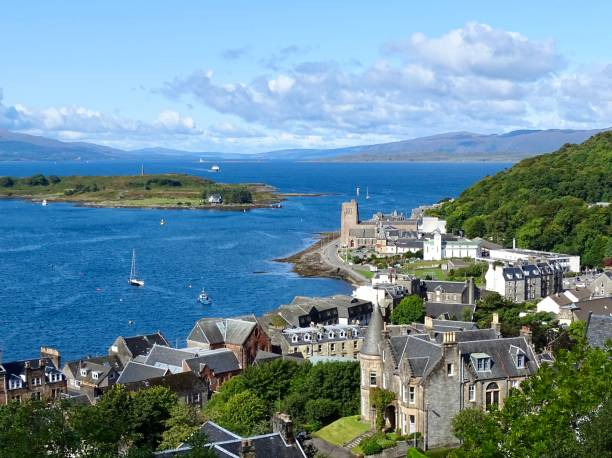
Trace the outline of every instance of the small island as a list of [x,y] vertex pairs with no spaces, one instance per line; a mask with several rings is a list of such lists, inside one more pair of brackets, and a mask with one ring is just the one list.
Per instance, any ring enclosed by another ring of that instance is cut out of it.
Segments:
[[86,206],[120,208],[218,209],[235,210],[268,207],[279,207],[282,198],[272,186],[260,183],[242,184],[225,184],[195,176],[184,174],[154,174],[131,176],[46,176],[40,174],[29,177],[19,178],[4,176],[0,178],[0,198],[17,198],[45,202],[71,202]]

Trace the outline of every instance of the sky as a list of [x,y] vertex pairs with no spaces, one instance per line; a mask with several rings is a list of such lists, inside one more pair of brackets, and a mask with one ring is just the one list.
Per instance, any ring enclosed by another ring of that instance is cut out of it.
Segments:
[[327,148],[388,142],[454,131],[498,133],[519,129],[571,128],[575,129],[612,127],[612,2],[526,1],[501,2],[481,1],[303,1],[107,1],[8,2],[0,6],[0,128],[67,141],[86,141],[127,149],[157,146],[182,150],[248,153],[290,148]]

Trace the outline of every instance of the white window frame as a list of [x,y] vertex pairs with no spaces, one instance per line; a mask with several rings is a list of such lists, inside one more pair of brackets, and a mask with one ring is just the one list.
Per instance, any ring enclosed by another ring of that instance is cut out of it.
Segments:
[[475,384],[470,384],[468,387],[468,400],[471,402],[475,402],[476,398],[476,388]]
[[[377,373],[374,371],[370,371],[369,378],[369,382],[370,386],[377,386]],[[374,383],[371,382],[375,381],[374,382]]]
[[450,376],[454,376],[454,364],[452,363],[447,363],[447,376],[452,377]]
[[87,375],[87,369],[81,368],[80,370],[80,374],[82,377],[86,377]]
[[516,363],[517,369],[524,369],[526,366],[526,358],[524,354],[522,353],[518,353],[516,357]]
[[416,402],[416,387],[412,386],[409,386],[408,393],[408,403],[411,404],[415,404]]

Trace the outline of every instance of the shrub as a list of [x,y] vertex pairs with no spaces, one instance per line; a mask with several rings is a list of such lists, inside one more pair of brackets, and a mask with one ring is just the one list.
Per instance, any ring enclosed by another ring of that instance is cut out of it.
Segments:
[[56,184],[60,182],[61,181],[60,177],[59,177],[55,175],[50,175],[48,178],[49,182],[52,184]]
[[27,184],[28,184],[32,186],[48,186],[49,182],[45,176],[41,174],[38,174],[26,179],[25,179]]
[[4,187],[6,188],[11,187],[14,185],[14,181],[11,177],[5,176],[4,177],[0,177],[0,187]]
[[312,399],[307,402],[305,406],[306,416],[308,422],[318,422],[322,424],[328,424],[338,418],[339,408],[338,404],[332,400],[322,398],[324,399]]
[[378,437],[377,439],[376,435],[365,439],[361,442],[360,447],[364,455],[371,455],[376,454],[382,452],[383,448],[378,442]]

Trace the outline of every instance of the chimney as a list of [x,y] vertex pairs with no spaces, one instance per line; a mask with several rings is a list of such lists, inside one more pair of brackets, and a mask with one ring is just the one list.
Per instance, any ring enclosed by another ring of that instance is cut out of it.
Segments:
[[293,423],[290,415],[284,413],[276,412],[272,418],[272,427],[274,433],[278,432],[283,438],[287,445],[291,445],[295,442],[295,438],[293,432]]
[[255,449],[250,439],[243,439],[241,442],[239,452],[239,456],[242,458],[256,458]]
[[443,344],[446,345],[452,345],[456,344],[456,333],[454,332],[444,332],[443,335]]
[[498,334],[501,332],[501,326],[499,320],[499,316],[497,312],[492,313],[492,317],[491,328],[495,330]]
[[61,358],[60,353],[57,349],[49,347],[40,347],[40,358],[49,358],[53,363],[56,369],[61,370],[60,363],[61,365]]
[[529,326],[522,326],[520,330],[520,336],[524,337],[528,344],[531,345],[532,343],[532,332]]
[[435,335],[433,321],[433,317],[425,316],[424,321],[424,332],[429,334],[430,338],[434,339]]
[[474,279],[473,277],[469,277],[468,282],[468,304],[475,304],[475,286]]

